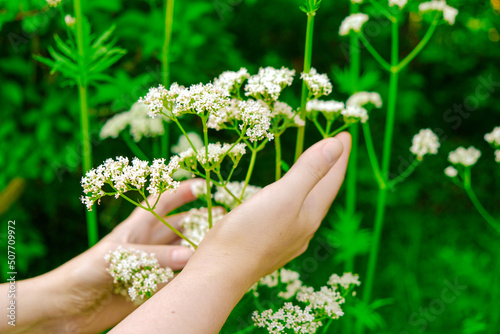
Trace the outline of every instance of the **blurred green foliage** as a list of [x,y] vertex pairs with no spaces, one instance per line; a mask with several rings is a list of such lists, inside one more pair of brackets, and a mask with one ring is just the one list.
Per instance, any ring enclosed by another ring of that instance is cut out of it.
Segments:
[[[499,253],[500,237],[491,230],[473,208],[465,193],[444,176],[447,153],[460,145],[473,145],[484,153],[473,170],[473,184],[478,196],[494,216],[499,217],[500,168],[493,160],[493,151],[483,139],[484,134],[500,124],[500,1],[449,0],[449,4],[460,10],[455,26],[440,26],[426,48],[401,75],[392,169],[396,176],[412,160],[408,150],[413,135],[421,128],[432,128],[441,138],[442,145],[438,157],[428,157],[423,165],[390,196],[374,292],[377,306],[356,305],[346,309],[347,316],[336,324],[334,330],[348,329],[354,317],[362,317],[380,333],[486,333],[492,308],[498,310],[499,282],[493,274],[500,271]],[[58,9],[49,8],[42,0],[0,1],[0,96],[2,103],[0,115],[0,191],[17,176],[27,180],[22,196],[2,214],[0,236],[4,246],[7,220],[16,220],[18,235],[18,269],[21,277],[30,277],[51,270],[86,249],[86,232],[84,208],[79,202],[81,177],[77,96],[74,89],[63,87],[64,79],[60,74],[50,75],[48,67],[32,58],[37,55],[48,57],[56,34],[67,40],[64,19]],[[223,71],[247,67],[252,74],[261,66],[287,66],[301,71],[306,20],[298,1],[286,0],[178,0],[175,6],[171,61],[171,79],[185,85],[208,81]],[[115,155],[132,155],[122,142],[109,140],[101,141],[97,135],[104,121],[114,113],[129,109],[136,100],[161,81],[160,53],[163,41],[162,2],[155,0],[130,2],[110,0],[86,2],[84,10],[94,33],[99,35],[115,24],[114,36],[127,54],[107,71],[108,81],[91,88],[89,93],[95,164]],[[358,224],[362,230],[354,230],[342,217],[342,195],[307,252],[289,266],[301,272],[307,284],[318,286],[323,284],[331,273],[344,271],[342,261],[347,253],[364,254],[370,238],[376,188],[365,151],[360,149]],[[324,0],[316,17],[312,64],[321,72],[329,73],[335,84],[332,99],[346,99],[351,86],[347,69],[348,41],[338,36],[339,24],[349,11],[349,1]],[[98,209],[101,237],[128,215],[132,208],[118,200],[105,200]],[[362,87],[387,96],[387,75],[379,69],[367,52],[362,51]],[[405,56],[420,40],[428,23],[411,13],[401,28],[401,56]],[[379,13],[372,11],[368,37],[383,56],[388,57],[389,26]],[[273,151],[269,149],[261,153],[253,183],[260,185],[268,184],[273,176],[266,172],[273,169]],[[380,149],[384,128],[384,112],[373,111],[371,124],[376,146]],[[290,130],[283,136],[284,160],[292,163],[296,130]],[[443,302],[443,291],[454,282],[464,286],[450,302]],[[228,332],[244,328],[250,319],[233,316],[228,320]],[[355,268],[362,281],[366,268],[366,255],[356,257]],[[299,85],[295,84],[284,98],[298,106]],[[306,134],[308,144],[315,142],[320,136],[308,127]],[[151,151],[150,142],[144,140],[142,149]],[[418,3],[409,2],[410,9],[418,7]],[[171,133],[174,142],[179,134]]]

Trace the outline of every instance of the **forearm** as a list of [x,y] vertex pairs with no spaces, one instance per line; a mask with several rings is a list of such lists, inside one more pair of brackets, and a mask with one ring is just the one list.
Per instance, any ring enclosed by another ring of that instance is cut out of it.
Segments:
[[59,317],[61,313],[59,295],[56,278],[50,273],[41,276],[26,280],[15,282],[15,284],[5,283],[0,285],[0,291],[1,309],[7,313],[7,317],[3,317],[4,321],[0,321],[0,333],[8,332],[11,333],[58,333],[63,325]]
[[175,279],[117,326],[111,333],[117,334],[145,332],[150,333],[218,333],[231,311],[241,298],[254,282],[254,278],[246,273],[245,264],[239,263],[232,263],[223,256],[212,256],[206,253],[199,253],[194,255],[186,267]]

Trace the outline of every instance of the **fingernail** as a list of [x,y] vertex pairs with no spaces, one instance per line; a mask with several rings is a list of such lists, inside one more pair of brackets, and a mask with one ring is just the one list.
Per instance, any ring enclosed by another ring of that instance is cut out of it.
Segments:
[[190,248],[182,247],[184,248],[179,248],[172,251],[172,261],[179,264],[186,263],[192,255],[193,253]]
[[322,151],[325,156],[330,163],[334,163],[340,156],[343,150],[343,147],[340,141],[336,139],[332,138],[328,139],[327,143],[323,146]]

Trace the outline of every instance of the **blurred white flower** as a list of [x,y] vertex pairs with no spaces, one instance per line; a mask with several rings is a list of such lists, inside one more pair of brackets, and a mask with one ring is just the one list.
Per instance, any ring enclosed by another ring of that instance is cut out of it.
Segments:
[[456,165],[459,164],[466,167],[475,165],[481,154],[481,152],[472,146],[467,149],[463,147],[458,147],[456,150],[449,153],[448,159],[451,163]]
[[446,0],[432,0],[432,1],[421,3],[419,6],[419,11],[422,12],[435,11],[439,11],[443,13],[443,18],[448,24],[453,25],[455,22],[456,15],[458,14],[458,10],[446,4]]
[[341,112],[345,106],[343,102],[340,102],[332,100],[328,101],[316,100],[312,100],[307,102],[306,107],[306,111],[309,113],[316,111],[322,112],[325,116],[329,115],[333,117],[339,116]]
[[354,106],[363,107],[368,104],[371,104],[377,108],[381,108],[382,106],[382,100],[379,93],[373,92],[366,92],[362,91],[364,92],[359,92],[352,95],[349,98],[346,102],[346,106]]
[[412,154],[416,155],[417,160],[422,160],[425,154],[437,154],[438,150],[440,146],[439,139],[437,135],[429,129],[421,129],[419,133],[414,136],[412,140],[412,146],[409,148]]
[[233,94],[236,94],[236,91],[240,88],[244,81],[250,77],[246,68],[241,68],[238,72],[230,71],[226,71],[222,73],[219,77],[214,80],[214,85],[220,87],[225,90]]
[[339,285],[343,287],[341,288],[347,289],[351,286],[349,285],[354,285],[358,286],[361,284],[359,280],[359,276],[357,274],[353,274],[349,272],[342,274],[342,276],[338,276],[337,274],[333,274],[329,279],[327,284],[330,285],[334,286],[335,285]]
[[220,143],[210,143],[207,148],[208,152],[206,152],[205,147],[201,148],[195,152],[191,147],[177,156],[173,156],[171,160],[177,162],[181,168],[188,170],[196,170],[196,164],[199,163],[210,169],[221,163],[222,159],[227,156],[237,165],[246,151],[246,144],[240,143],[235,145],[227,143],[222,144]]
[[389,6],[394,7],[392,6],[397,6],[401,9],[407,4],[408,0],[389,0]]
[[110,264],[106,270],[113,278],[114,288],[114,293],[130,297],[136,304],[140,304],[153,295],[158,290],[158,284],[167,282],[174,277],[173,272],[170,268],[161,268],[158,261],[153,253],[149,254],[145,252],[131,248],[127,250],[119,246],[115,251],[111,251],[105,256],[105,260]]
[[364,24],[368,21],[369,17],[368,15],[361,13],[357,13],[347,16],[342,22],[339,31],[339,36],[344,36],[348,35],[351,31],[358,33],[360,32]]
[[500,163],[500,150],[495,150],[494,155],[495,153],[495,161],[499,163]]
[[453,178],[457,176],[458,174],[458,170],[451,166],[448,166],[444,171],[445,175],[451,178]]
[[[183,233],[187,239],[191,240],[195,245],[199,245],[209,230],[208,213],[207,208],[195,209],[190,210],[185,217],[181,220],[180,224],[183,229]],[[216,208],[212,208],[212,221],[214,225],[225,215],[224,211],[220,208],[214,207]],[[187,246],[194,250],[194,247],[185,240],[183,238],[181,241],[181,245]]]
[[344,117],[344,122],[347,123],[355,123],[359,122],[364,123],[369,119],[367,111],[364,108],[356,106],[347,106],[346,108],[341,111],[341,113]]
[[121,132],[125,130],[129,125],[130,129],[130,133],[134,140],[134,141],[139,142],[144,137],[156,137],[164,134],[164,127],[163,122],[168,120],[165,116],[161,115],[156,118],[152,118],[148,117],[148,108],[144,103],[136,102],[129,111],[116,114],[107,121],[102,128],[100,134],[101,140],[109,137],[113,138],[117,138]]
[[61,0],[46,0],[48,5],[50,6],[48,7],[57,7],[61,2]]
[[65,19],[65,23],[69,28],[70,26],[70,28],[74,26],[76,22],[76,19],[70,15],[66,15],[64,19]]
[[495,127],[491,133],[489,133],[485,134],[484,139],[493,146],[495,147],[499,147],[500,145],[500,125],[499,127]]

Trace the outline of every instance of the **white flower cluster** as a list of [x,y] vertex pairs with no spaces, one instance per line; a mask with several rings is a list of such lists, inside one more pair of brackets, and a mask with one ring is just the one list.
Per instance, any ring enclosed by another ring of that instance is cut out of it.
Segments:
[[146,105],[147,105],[149,110],[148,115],[153,118],[157,116],[161,113],[166,111],[165,106],[166,104],[171,110],[173,102],[180,92],[185,89],[183,86],[179,86],[177,83],[173,83],[168,91],[162,84],[157,87],[153,87],[149,89],[148,94],[144,97],[142,97],[138,100]]
[[379,93],[373,92],[363,92],[365,91],[356,93],[349,97],[349,98],[346,102],[346,106],[354,106],[363,107],[366,105],[370,104],[377,108],[381,108],[382,106],[382,100]]
[[[160,194],[168,190],[174,191],[179,187],[179,183],[172,178],[172,174],[179,168],[177,161],[171,160],[169,164],[165,164],[165,159],[154,159],[151,166],[148,165],[148,161],[142,161],[135,157],[130,165],[128,158],[118,157],[115,159],[108,159],[102,164],[96,168],[88,171],[81,181],[81,184],[86,195],[81,197],[81,201],[86,205],[89,211],[91,211],[93,204],[105,195],[114,195],[116,199],[122,194],[131,190],[140,190],[144,188],[149,179],[149,185],[147,189],[149,193],[155,195]],[[106,192],[102,189],[106,184],[110,186],[110,192]]]
[[277,69],[270,67],[260,68],[258,74],[254,75],[249,78],[245,88],[245,95],[253,97],[257,99],[265,101],[267,103],[271,103],[277,101],[282,90],[286,87],[291,85],[295,74],[295,70],[290,70],[284,67]]
[[495,127],[491,133],[489,133],[485,134],[484,139],[494,147],[500,147],[500,125],[499,127]]
[[318,111],[322,113],[328,118],[327,114],[335,117],[338,116],[345,107],[344,103],[332,100],[328,101],[316,100],[312,100],[307,102],[306,107],[306,112],[311,112]]
[[331,287],[323,286],[319,291],[315,291],[311,288],[306,289],[297,293],[297,300],[306,303],[308,303],[312,310],[317,310],[325,313],[329,317],[333,319],[337,319],[344,315],[340,305],[344,303],[345,301],[340,292],[336,291],[336,287]]
[[50,6],[48,7],[57,7],[61,1],[62,0],[46,0],[48,5]]
[[438,136],[430,129],[422,129],[419,133],[414,136],[412,140],[412,146],[409,148],[412,154],[416,155],[417,160],[422,160],[425,154],[437,154],[440,145]]
[[246,68],[241,68],[238,72],[232,71],[226,71],[222,73],[219,77],[214,80],[214,85],[223,89],[231,93],[232,94],[236,94],[237,90],[240,88],[244,81],[250,77]]
[[456,15],[458,14],[458,10],[448,5],[445,0],[432,0],[432,1],[421,3],[419,6],[419,11],[422,12],[435,11],[439,11],[443,13],[443,18],[448,24],[453,25],[455,22]]
[[226,156],[230,157],[234,164],[237,164],[246,151],[246,144],[240,143],[235,145],[227,143],[222,144],[218,142],[218,143],[209,143],[207,149],[207,153],[204,146],[196,152],[190,147],[186,151],[182,152],[177,156],[172,157],[171,161],[176,161],[181,168],[188,170],[195,170],[198,162],[208,169],[212,169],[219,165]]
[[327,75],[325,74],[319,74],[315,68],[311,68],[308,73],[301,73],[301,79],[305,81],[310,93],[313,97],[314,100],[322,96],[329,95],[332,91],[332,85]]
[[179,116],[183,114],[190,113],[206,116],[217,112],[222,108],[228,105],[229,101],[229,94],[227,90],[209,83],[205,84],[199,84],[193,85],[186,89],[180,91],[175,101],[172,112],[175,116]]
[[290,126],[295,126],[299,127],[305,125],[305,121],[301,119],[299,114],[294,112],[291,106],[286,103],[280,101],[276,101],[272,109],[271,114],[271,131],[274,133],[280,132],[284,129]]
[[159,283],[166,283],[174,276],[173,271],[169,268],[161,268],[158,261],[153,253],[149,254],[145,252],[131,248],[126,250],[120,246],[115,251],[111,251],[105,256],[105,260],[109,263],[109,267],[105,270],[110,274],[113,279],[114,287],[114,293],[125,296],[129,296],[131,300],[139,303],[143,302],[157,291]]
[[458,174],[458,170],[451,166],[448,166],[444,171],[445,175],[451,178],[453,178],[457,176]]
[[301,291],[306,288],[303,283],[300,279],[299,273],[294,271],[283,268],[281,268],[270,274],[263,277],[256,283],[252,286],[250,290],[255,296],[259,296],[258,289],[259,286],[265,286],[271,288],[278,286],[278,284],[280,281],[284,287],[285,285],[285,291],[279,291],[278,296],[284,299],[288,300],[295,296],[297,292]]
[[156,118],[151,118],[147,116],[147,107],[144,103],[137,102],[132,107],[130,111],[120,113],[115,115],[106,122],[101,130],[100,134],[101,140],[109,137],[113,138],[117,138],[121,132],[129,126],[130,128],[130,133],[135,141],[138,142],[144,137],[155,137],[164,134],[163,120],[167,121],[166,117],[162,115]]
[[500,163],[500,150],[496,150],[495,153],[495,161],[499,163]]
[[393,7],[394,6],[398,6],[400,10],[401,9],[405,7],[408,1],[408,0],[389,0],[389,6]]
[[[245,182],[229,182],[226,186],[231,193],[238,198],[241,198],[241,202],[243,202],[258,192],[262,188],[256,186],[248,185],[245,189],[244,195],[242,197],[242,193]],[[238,201],[232,196],[228,192],[224,187],[217,186],[216,188],[217,190],[214,195],[214,200],[218,203],[224,205],[231,210],[239,205]],[[205,190],[206,192],[206,185]]]
[[322,325],[322,321],[315,321],[315,314],[312,312],[311,307],[308,306],[303,309],[288,302],[281,308],[275,312],[271,309],[263,311],[260,315],[256,310],[253,314],[252,318],[256,326],[262,328],[266,328],[269,333],[278,334],[284,333],[286,329],[290,329],[295,333],[316,333],[317,329]]
[[[195,245],[199,245],[209,230],[208,214],[208,210],[205,208],[197,209],[195,208],[190,210],[186,216],[181,220],[180,225],[183,229],[183,233],[186,238],[192,241]],[[217,223],[225,215],[224,211],[219,208],[212,208],[212,220],[213,224]],[[187,246],[194,250],[194,247],[189,243],[183,239],[181,241],[181,245]]]
[[472,146],[467,149],[463,147],[458,147],[456,150],[449,153],[448,159],[452,164],[457,165],[461,165],[465,167],[469,167],[474,165],[477,161],[481,155],[481,152]]
[[361,284],[359,280],[359,276],[357,274],[353,274],[349,272],[345,273],[341,276],[336,275],[338,274],[333,274],[329,279],[327,284],[332,286],[336,285],[341,287],[346,290],[350,288],[350,285],[354,285],[358,286]]
[[346,108],[341,111],[342,116],[343,115],[345,124],[346,123],[356,123],[358,122],[365,123],[367,122],[369,118],[367,110],[361,107],[357,106],[346,106]]
[[356,34],[357,33],[361,32],[361,30],[364,24],[368,21],[369,17],[369,16],[363,13],[357,13],[347,16],[342,22],[339,31],[339,36],[344,36],[348,35],[353,30]]
[[70,15],[66,15],[64,19],[65,19],[65,23],[69,28],[70,26],[70,28],[74,26],[76,22],[76,19]]

